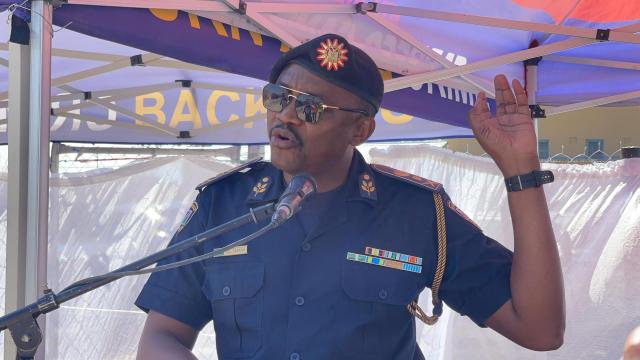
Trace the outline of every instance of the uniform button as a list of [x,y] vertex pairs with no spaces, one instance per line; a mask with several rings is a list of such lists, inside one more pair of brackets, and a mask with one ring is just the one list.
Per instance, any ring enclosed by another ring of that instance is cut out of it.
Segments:
[[228,296],[230,293],[230,287],[226,286],[222,289],[222,292],[224,296]]
[[302,250],[306,252],[310,251],[312,246],[311,245],[309,242],[305,242],[302,246]]
[[295,301],[296,305],[301,306],[303,305],[305,301],[303,297],[296,297]]
[[296,353],[292,353],[291,355],[290,353],[290,360],[300,360],[301,358],[300,354]]
[[386,290],[385,289],[381,289],[383,290],[380,290],[378,296],[379,294],[379,298],[384,300],[385,299],[387,298],[388,294]]

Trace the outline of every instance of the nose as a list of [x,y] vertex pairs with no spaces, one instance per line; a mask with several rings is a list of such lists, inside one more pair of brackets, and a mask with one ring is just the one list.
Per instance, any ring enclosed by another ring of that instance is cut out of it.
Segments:
[[275,114],[275,118],[284,124],[289,124],[299,126],[303,123],[297,116],[295,108],[295,99],[289,98],[290,101],[288,103],[281,112]]

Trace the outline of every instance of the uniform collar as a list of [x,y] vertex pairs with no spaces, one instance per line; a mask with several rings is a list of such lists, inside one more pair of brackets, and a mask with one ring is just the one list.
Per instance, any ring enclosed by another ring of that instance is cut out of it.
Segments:
[[[354,152],[344,188],[341,192],[346,201],[358,201],[367,203],[373,205],[377,203],[378,191],[374,176],[374,172],[366,162],[358,150],[354,150]],[[278,200],[286,187],[282,171],[274,167],[271,163],[267,166],[263,167],[258,174],[246,200],[247,204],[265,203]]]
[[282,171],[279,170],[270,163],[269,163],[259,171],[252,185],[248,197],[247,195],[246,203],[251,204],[265,203],[278,200],[286,187],[284,180]]
[[346,201],[358,201],[367,203],[374,206],[377,202],[379,190],[374,177],[374,173],[361,154],[357,149],[354,153],[346,182],[346,192],[345,197]]

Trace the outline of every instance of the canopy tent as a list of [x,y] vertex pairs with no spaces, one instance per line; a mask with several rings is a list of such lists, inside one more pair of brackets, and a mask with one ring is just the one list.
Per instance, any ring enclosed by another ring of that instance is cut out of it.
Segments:
[[[55,141],[71,141],[124,143],[180,143],[253,144],[266,142],[265,116],[266,111],[259,102],[263,81],[175,60],[134,48],[98,39],[67,30],[55,32],[52,55],[52,100],[51,139]],[[204,31],[196,31],[195,41],[185,51],[209,58],[218,57],[213,62],[181,55],[189,61],[254,76],[266,77],[270,65],[286,47],[275,39],[191,14],[179,13],[188,21],[198,25]],[[470,136],[471,132],[466,126],[466,113],[474,99],[474,94],[444,85],[431,84],[418,102],[430,104],[428,116],[440,119],[440,122],[424,120],[383,109],[378,115],[378,129],[372,140],[393,140],[443,138],[454,136]],[[152,47],[156,53],[166,53],[173,42],[171,38],[193,37],[193,26],[164,20],[167,15],[160,10],[134,9],[126,16],[117,16],[123,9],[79,6],[55,10],[55,21],[79,25],[77,18],[95,25],[103,18],[119,18],[131,25],[131,16],[137,17],[136,28],[142,28],[147,39],[161,33],[170,37],[160,48]],[[236,55],[224,53],[222,58],[218,49],[230,41],[239,43]],[[0,90],[7,89],[7,76],[0,76]],[[212,38],[218,42],[203,48],[200,43]],[[7,54],[7,44],[0,48],[0,57]],[[255,58],[270,58],[256,66]],[[8,67],[0,67],[0,75],[6,75]],[[6,142],[6,133],[0,132],[0,141]],[[245,60],[230,62],[231,57]],[[441,121],[448,117],[452,125]],[[204,30],[205,23],[215,24]],[[8,38],[8,26],[3,37]],[[0,101],[0,108],[8,104]],[[125,28],[124,23],[115,28]],[[131,42],[140,48],[140,43]]]
[[[492,93],[492,77],[499,72],[526,82],[523,60],[542,57],[527,86],[537,104],[549,106],[547,114],[604,104],[630,105],[640,103],[640,74],[637,70],[640,53],[640,37],[632,33],[639,30],[640,6],[619,1],[602,5],[592,1],[565,1],[561,2],[492,0],[491,4],[443,1],[397,1],[392,5],[346,1],[319,4],[308,1],[265,2],[261,1],[131,1],[72,0],[54,11],[54,23],[72,31],[57,31],[53,39],[52,92],[52,141],[72,141],[152,143],[265,143],[264,110],[259,103],[259,90],[277,56],[290,47],[324,32],[338,32],[371,54],[387,77],[384,110],[378,117],[378,128],[372,140],[428,139],[471,135],[465,116],[480,89]],[[7,98],[7,67],[0,66],[0,98]],[[1,0],[0,4],[26,3],[14,0]],[[0,49],[0,58],[6,59],[6,46]],[[8,102],[0,102],[0,119],[4,108]],[[5,133],[0,132],[0,141],[6,141]],[[159,9],[147,9],[151,4]]]
[[[399,0],[381,3],[286,1],[274,3],[260,1],[214,0],[68,0],[54,12],[53,23],[84,34],[137,49],[111,54],[90,47],[98,40],[91,41],[87,48],[63,48],[60,57],[82,72],[74,73],[63,67],[57,79],[54,59],[54,80],[49,85],[46,59],[50,54],[45,31],[50,18],[47,10],[34,14],[39,45],[32,47],[31,73],[40,78],[30,86],[32,103],[44,103],[41,114],[32,108],[29,112],[30,126],[38,125],[49,116],[50,107],[56,107],[51,122],[55,135],[55,125],[71,126],[71,133],[85,125],[95,133],[117,127],[127,129],[115,132],[111,142],[122,142],[125,136],[140,128],[147,138],[140,135],[137,142],[159,142],[160,133],[169,135],[162,142],[198,142],[203,131],[197,125],[195,107],[201,115],[200,122],[217,131],[236,125],[259,130],[258,117],[253,118],[233,108],[217,109],[216,104],[236,102],[231,95],[218,96],[217,103],[210,106],[213,84],[223,90],[255,96],[257,85],[249,80],[200,80],[199,73],[212,74],[212,70],[174,62],[168,58],[264,80],[270,65],[278,54],[308,38],[327,32],[340,33],[371,54],[385,75],[385,107],[394,112],[390,122],[408,130],[388,139],[443,137],[447,134],[469,135],[465,114],[479,89],[492,93],[491,79],[497,72],[526,82],[532,105],[547,106],[547,114],[605,104],[631,105],[640,103],[640,78],[637,70],[640,51],[640,4],[618,0],[602,4],[595,0],[489,0],[484,2]],[[47,157],[48,127],[46,132],[29,128],[32,140],[41,142],[29,152],[28,239],[36,237],[46,244]],[[131,66],[155,63],[166,70],[158,71],[159,81],[114,82],[134,76]],[[417,118],[429,119],[443,131],[418,134],[412,124],[424,125]],[[252,143],[249,136],[232,140],[226,133],[223,141],[229,143]],[[11,4],[27,5],[30,1],[0,0],[0,6]],[[168,90],[152,99],[134,97]],[[163,110],[160,101],[170,99],[175,105]],[[134,105],[141,104],[149,112],[137,113]],[[54,106],[49,105],[48,86],[52,89]],[[212,110],[220,122],[212,121],[206,110]],[[7,92],[0,88],[0,101],[6,100]],[[66,36],[68,30],[56,32],[56,37]],[[64,122],[59,116],[81,120]],[[4,57],[0,61],[0,68],[9,64]],[[0,110],[0,119],[6,118],[6,110]],[[122,74],[106,73],[121,68]],[[521,62],[535,58],[525,67]],[[76,141],[93,141],[79,136]],[[89,77],[102,76],[90,83]]]

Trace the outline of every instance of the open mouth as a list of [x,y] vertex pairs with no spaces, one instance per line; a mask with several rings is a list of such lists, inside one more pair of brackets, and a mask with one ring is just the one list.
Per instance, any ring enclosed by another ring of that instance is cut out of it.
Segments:
[[280,148],[291,148],[299,146],[300,144],[297,137],[290,130],[283,128],[273,128],[271,132],[270,141],[271,145]]

